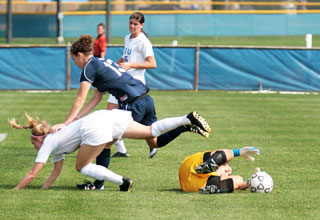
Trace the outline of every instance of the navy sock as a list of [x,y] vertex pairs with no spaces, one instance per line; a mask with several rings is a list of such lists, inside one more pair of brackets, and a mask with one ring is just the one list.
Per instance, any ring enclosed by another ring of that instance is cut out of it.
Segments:
[[[96,164],[108,168],[110,163],[110,151],[112,150],[108,149],[104,149],[100,154],[100,155],[97,156],[96,160]],[[104,185],[104,181],[102,180],[103,181],[97,180],[95,180],[94,184],[96,188],[100,188]]]
[[175,129],[165,133],[161,135],[157,138],[157,144],[159,148],[162,147],[163,147],[180,135],[182,133],[188,130],[187,129],[185,126],[180,126]]

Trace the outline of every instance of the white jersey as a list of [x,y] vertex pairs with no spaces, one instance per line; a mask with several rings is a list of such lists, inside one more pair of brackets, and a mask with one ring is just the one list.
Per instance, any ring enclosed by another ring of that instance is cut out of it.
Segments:
[[[137,63],[141,63],[145,62],[145,59],[150,56],[154,56],[154,55],[151,42],[149,40],[144,33],[140,33],[136,38],[130,38],[131,34],[126,35],[124,39],[124,49],[122,59],[123,57],[124,62]],[[145,78],[144,73],[145,73],[145,69],[138,69],[132,68],[127,71],[130,75],[146,84],[145,82]]]
[[[152,45],[148,38],[146,37],[144,33],[140,33],[136,38],[130,38],[131,34],[126,35],[124,39],[124,48],[122,57],[124,62],[137,63],[141,63],[145,62],[145,59],[150,56],[154,56]],[[133,77],[141,81],[145,84],[146,84],[145,79],[145,69],[140,69],[132,68],[126,71]],[[107,102],[111,103],[118,104],[117,100],[114,96],[110,94],[108,99]]]
[[131,112],[117,109],[111,110],[98,110],[76,121],[69,124],[58,132],[47,135],[37,155],[35,162],[46,162],[51,154],[53,154],[52,162],[56,162],[60,160],[64,159],[64,154],[68,154],[75,151],[83,144],[95,146],[110,142],[115,139],[120,139],[122,136],[129,122],[133,120],[131,116]]

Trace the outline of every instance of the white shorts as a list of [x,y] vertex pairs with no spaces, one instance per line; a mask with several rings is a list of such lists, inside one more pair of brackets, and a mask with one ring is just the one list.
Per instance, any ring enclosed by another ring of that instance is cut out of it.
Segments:
[[110,110],[112,111],[104,110],[99,110],[92,113],[84,118],[83,119],[80,127],[80,131],[82,142],[81,144],[84,144],[92,146],[96,146],[110,142],[116,139],[120,139],[125,131],[126,128],[129,122],[133,120],[131,116],[131,112],[117,109]]
[[118,104],[118,99],[117,101],[116,97],[111,94],[110,94],[108,99],[107,102],[109,103]]

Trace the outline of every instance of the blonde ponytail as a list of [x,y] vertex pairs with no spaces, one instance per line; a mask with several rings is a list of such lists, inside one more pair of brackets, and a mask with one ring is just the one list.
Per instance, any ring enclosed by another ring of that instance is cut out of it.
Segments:
[[31,117],[25,112],[25,117],[27,118],[28,124],[29,125],[24,125],[22,126],[17,124],[15,119],[8,119],[8,121],[12,128],[19,129],[23,129],[21,128],[28,129],[28,128],[32,129],[31,134],[35,136],[45,136],[50,133],[50,130],[51,126],[45,121],[40,122],[39,118],[34,119]]

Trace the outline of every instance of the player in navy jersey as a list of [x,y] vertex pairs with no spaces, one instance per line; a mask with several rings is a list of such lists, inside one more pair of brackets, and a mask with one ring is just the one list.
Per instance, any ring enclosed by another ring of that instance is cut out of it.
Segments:
[[[71,45],[71,55],[75,63],[82,71],[80,81],[80,88],[78,94],[64,123],[58,124],[52,127],[53,132],[57,131],[73,121],[86,115],[100,102],[104,93],[108,92],[118,99],[119,108],[124,110],[131,111],[133,120],[145,125],[150,125],[157,120],[155,110],[153,99],[147,94],[149,90],[147,86],[143,84],[140,80],[135,79],[127,73],[115,63],[109,59],[93,57],[92,53],[93,49],[93,41],[91,35],[83,35]],[[157,138],[149,138],[145,140],[151,148],[163,147],[181,134],[182,132],[189,131],[207,136],[211,130],[207,122],[203,121],[203,123],[198,126],[191,125],[187,126],[181,126],[174,130],[163,134]],[[110,149],[104,149],[97,158],[96,163],[105,167],[109,167],[110,157]],[[84,108],[82,108],[88,93],[91,86],[95,86],[94,95]],[[103,181],[95,180],[95,187],[100,189],[103,185]],[[195,112],[194,118],[201,118]]]
[[137,98],[142,96],[146,94],[150,90],[140,81],[136,80],[127,73],[115,63],[112,60],[103,58],[97,58],[92,56],[88,61],[83,70],[81,75],[80,82],[89,82],[101,93],[108,92],[115,96],[121,106],[133,102]]

